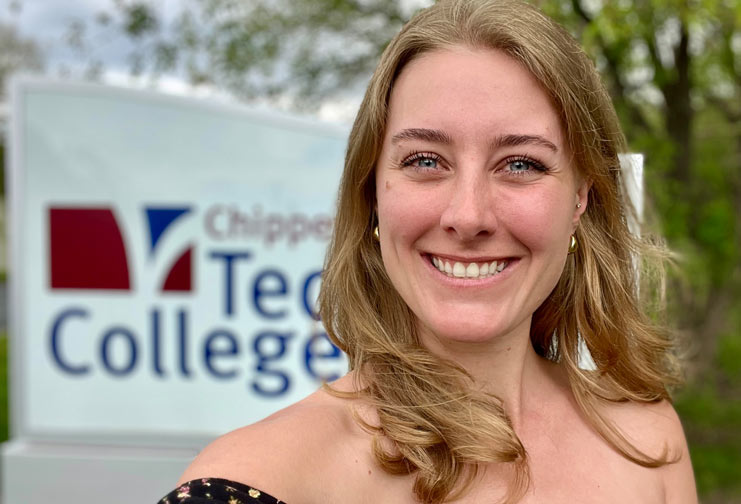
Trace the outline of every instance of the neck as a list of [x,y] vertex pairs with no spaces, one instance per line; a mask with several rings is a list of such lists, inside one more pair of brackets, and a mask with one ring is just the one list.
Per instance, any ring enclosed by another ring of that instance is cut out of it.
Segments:
[[546,362],[534,352],[529,335],[530,319],[510,333],[483,342],[455,341],[443,337],[423,334],[422,340],[429,350],[444,358],[452,360],[462,366],[473,378],[478,387],[482,390],[495,396],[501,400],[510,419],[516,427],[520,423],[524,409],[523,398],[533,398],[527,391],[533,389],[543,379]]

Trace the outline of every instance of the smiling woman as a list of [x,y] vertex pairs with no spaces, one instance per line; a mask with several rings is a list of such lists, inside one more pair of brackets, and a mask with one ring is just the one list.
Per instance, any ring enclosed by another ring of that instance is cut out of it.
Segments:
[[[668,387],[679,381],[671,334],[641,310],[650,303],[637,295],[661,295],[648,273],[638,289],[635,267],[660,262],[664,252],[630,235],[626,221],[631,209],[624,202],[618,154],[627,150],[613,107],[591,62],[567,33],[529,4],[511,0],[442,0],[413,18],[388,46],[373,77],[351,133],[333,237],[328,251],[320,299],[322,319],[331,338],[350,357],[351,373],[300,402],[256,424],[225,435],[207,448],[183,475],[180,488],[162,500],[170,503],[227,502],[278,502],[264,490],[290,503],[533,502],[696,503],[694,484],[682,427],[670,404]],[[578,367],[581,340],[596,363],[594,371]]]
[[[439,348],[441,341],[492,343],[498,348],[486,359],[494,363],[501,347],[526,342],[532,315],[553,289],[564,268],[571,235],[575,232],[581,215],[587,208],[588,182],[571,165],[571,155],[562,137],[558,113],[534,77],[504,52],[489,49],[454,46],[421,55],[404,67],[396,81],[390,101],[385,139],[375,171],[376,205],[383,262],[392,285],[415,315],[418,335],[427,349]],[[518,374],[506,366],[497,366],[500,384]],[[426,76],[437,76],[420,86]]]

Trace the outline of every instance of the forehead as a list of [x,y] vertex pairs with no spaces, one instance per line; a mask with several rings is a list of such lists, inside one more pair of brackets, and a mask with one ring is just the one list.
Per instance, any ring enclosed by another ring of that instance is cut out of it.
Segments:
[[560,147],[563,143],[563,134],[558,114],[549,97],[532,74],[519,63],[501,51],[455,46],[422,54],[406,65],[395,82],[390,99],[387,129],[387,138],[400,128],[431,127],[444,130],[458,140],[474,141],[482,136],[488,138],[502,134],[520,134],[539,135],[547,138]]

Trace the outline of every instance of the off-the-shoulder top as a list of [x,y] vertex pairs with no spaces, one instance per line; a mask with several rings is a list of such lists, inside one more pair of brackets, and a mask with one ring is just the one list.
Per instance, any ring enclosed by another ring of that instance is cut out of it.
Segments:
[[220,478],[203,478],[184,483],[161,499],[157,504],[287,504],[266,493],[244,484]]

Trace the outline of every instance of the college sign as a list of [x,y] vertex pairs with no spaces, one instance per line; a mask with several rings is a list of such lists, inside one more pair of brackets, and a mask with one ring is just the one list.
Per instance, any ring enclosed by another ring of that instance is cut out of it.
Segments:
[[210,437],[259,419],[315,390],[323,379],[333,379],[346,371],[346,359],[329,341],[315,311],[324,254],[332,229],[335,197],[346,141],[346,130],[287,117],[103,87],[24,82],[15,87],[13,119],[11,197],[13,390],[12,405],[16,433],[31,438],[162,439],[187,436]]

